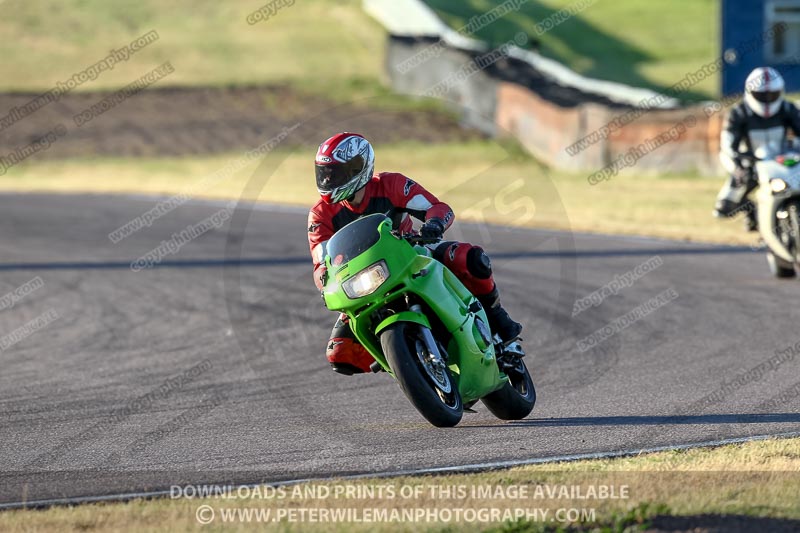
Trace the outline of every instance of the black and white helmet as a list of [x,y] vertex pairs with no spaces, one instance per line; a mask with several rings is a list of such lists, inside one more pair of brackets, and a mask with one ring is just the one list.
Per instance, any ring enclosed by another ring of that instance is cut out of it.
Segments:
[[752,71],[746,80],[744,101],[747,107],[754,113],[762,117],[767,118],[776,114],[780,109],[784,100],[784,93],[785,85],[782,76],[774,69],[770,67],[759,67]]

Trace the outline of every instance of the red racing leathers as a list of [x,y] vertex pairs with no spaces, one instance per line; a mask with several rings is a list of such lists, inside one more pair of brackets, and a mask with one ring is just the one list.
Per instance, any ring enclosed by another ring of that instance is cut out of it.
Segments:
[[[364,197],[357,206],[347,201],[329,204],[321,199],[311,208],[308,219],[308,239],[314,266],[314,281],[321,291],[325,269],[324,260],[324,245],[340,228],[364,215],[387,212],[391,207],[405,208],[414,217],[424,222],[438,218],[447,229],[455,218],[451,208],[417,183],[400,173],[383,172],[374,175],[364,188]],[[464,243],[442,241],[434,250],[433,256],[447,266],[475,296],[490,294],[495,287],[488,258],[480,247]],[[347,317],[342,315],[335,325],[325,354],[335,371],[347,374],[368,372],[373,359],[354,337],[347,322]],[[400,227],[401,232],[412,232],[412,220],[404,214]]]

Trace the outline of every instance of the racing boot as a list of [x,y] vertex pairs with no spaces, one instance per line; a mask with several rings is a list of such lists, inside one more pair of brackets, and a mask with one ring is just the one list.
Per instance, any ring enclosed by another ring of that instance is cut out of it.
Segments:
[[726,218],[732,216],[735,212],[739,204],[729,200],[725,199],[721,199],[716,202],[713,213],[713,216],[717,218]]
[[745,227],[746,231],[751,232],[759,231],[758,230],[757,212],[755,204],[748,200],[745,205],[746,209],[745,216]]
[[504,344],[517,339],[523,328],[522,324],[514,321],[500,303],[499,292],[496,286],[491,292],[486,295],[477,297],[486,312],[490,328],[493,332],[499,335]]

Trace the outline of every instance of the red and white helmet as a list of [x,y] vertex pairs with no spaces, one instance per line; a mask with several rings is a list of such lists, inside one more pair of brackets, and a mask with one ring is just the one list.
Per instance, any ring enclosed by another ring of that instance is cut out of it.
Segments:
[[361,135],[353,133],[343,132],[330,137],[320,145],[315,158],[315,169],[317,189],[325,202],[330,203],[335,203],[352,198],[355,193],[365,186],[372,177],[375,157],[373,149],[369,142]]
[[760,116],[766,118],[770,117],[779,111],[784,99],[784,90],[785,86],[784,81],[780,74],[774,69],[770,67],[762,67],[754,69],[746,80],[744,101],[746,105],[751,111]]

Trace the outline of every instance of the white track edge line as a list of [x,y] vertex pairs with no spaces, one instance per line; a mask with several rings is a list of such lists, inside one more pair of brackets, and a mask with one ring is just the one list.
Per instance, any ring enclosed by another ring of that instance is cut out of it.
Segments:
[[[243,487],[252,488],[266,485],[275,487],[295,485],[300,483],[357,480],[373,478],[386,479],[408,476],[419,476],[448,473],[472,473],[539,464],[628,457],[644,454],[736,444],[766,440],[775,438],[779,439],[800,437],[800,431],[731,438],[694,443],[662,446],[609,452],[597,452],[515,460],[500,461],[453,466],[412,469],[397,471],[297,479],[253,484],[229,485],[233,489]],[[137,499],[151,499],[171,495],[171,490],[125,493],[109,495],[39,500],[27,502],[0,503],[0,511],[7,510],[108,502],[121,502]],[[197,485],[213,485],[213,483],[200,483]]]

